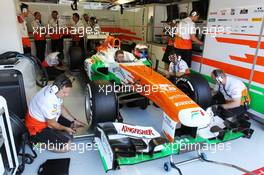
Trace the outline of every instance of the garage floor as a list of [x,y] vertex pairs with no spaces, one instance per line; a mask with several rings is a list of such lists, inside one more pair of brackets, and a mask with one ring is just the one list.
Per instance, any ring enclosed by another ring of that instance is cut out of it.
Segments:
[[[231,148],[230,150],[220,151],[211,150],[206,152],[209,159],[235,164],[249,170],[253,170],[264,167],[264,126],[252,121],[253,128],[255,131],[251,139],[241,138],[227,143]],[[80,140],[76,140],[77,145],[79,142],[79,150],[68,152],[70,153],[54,153],[46,151],[38,152],[38,156],[32,165],[27,165],[23,174],[28,175],[37,174],[38,167],[47,159],[65,158],[67,157],[71,158],[70,171],[70,175],[105,174],[103,168],[98,152],[94,150],[88,150],[83,152],[83,144],[91,143],[91,139],[88,138]],[[126,123],[133,124],[137,124],[145,126],[153,126],[156,130],[161,130],[161,110],[152,105],[150,105],[145,111],[138,108],[130,108],[124,107],[121,111],[122,114]],[[169,174],[174,175],[178,174],[175,169],[168,173],[163,170],[163,164],[170,159],[166,158],[163,158],[152,161],[130,166],[123,166],[120,170],[107,172],[110,175],[125,175],[129,174],[138,175],[142,175],[149,174],[154,175]],[[183,175],[190,175],[194,174],[199,175],[241,175],[245,173],[227,167],[198,161],[193,163],[181,166],[180,165]],[[77,76],[72,93],[65,101],[65,104],[74,115],[83,121],[86,122],[84,110],[84,93],[85,86],[82,82],[80,76]],[[181,161],[197,156],[195,152],[178,155],[174,155],[174,160]]]

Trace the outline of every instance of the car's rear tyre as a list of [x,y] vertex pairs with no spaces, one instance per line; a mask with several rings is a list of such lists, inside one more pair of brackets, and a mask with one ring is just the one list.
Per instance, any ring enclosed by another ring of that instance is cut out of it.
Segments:
[[107,87],[112,87],[113,89],[113,85],[108,81],[104,80],[98,80],[96,81],[90,81],[87,85],[85,101],[85,107],[86,117],[88,121],[88,123],[94,126],[98,123],[107,122],[113,122],[117,119],[118,113],[118,103],[116,95],[114,91],[114,90],[109,91],[105,92]]
[[204,109],[205,109],[210,106],[211,106],[212,97],[211,94],[210,87],[207,81],[202,75],[198,74],[188,74],[190,75],[185,75],[178,79],[177,80],[175,85],[180,89],[193,100],[200,106]]

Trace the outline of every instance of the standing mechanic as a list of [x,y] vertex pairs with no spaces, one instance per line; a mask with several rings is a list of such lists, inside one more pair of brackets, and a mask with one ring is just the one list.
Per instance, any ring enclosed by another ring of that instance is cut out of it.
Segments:
[[163,32],[163,36],[165,36],[167,41],[167,44],[165,52],[163,56],[162,61],[163,61],[165,65],[165,69],[166,71],[169,70],[169,66],[170,62],[169,57],[174,51],[174,34],[172,34],[172,32],[174,29],[176,25],[176,21],[174,20],[172,20],[168,22],[167,26],[165,26],[165,32]]
[[78,127],[84,126],[84,124],[75,118],[68,110],[63,104],[63,99],[68,96],[70,92],[72,87],[72,83],[70,79],[63,74],[55,79],[54,83],[43,88],[33,97],[30,103],[28,112],[25,118],[25,123],[28,129],[34,143],[45,143],[48,149],[52,151],[59,152],[65,152],[70,150],[70,145],[72,136],[75,132],[75,128]]
[[178,26],[176,34],[174,46],[176,49],[176,54],[180,56],[185,60],[189,67],[191,67],[192,55],[192,41],[193,41],[200,45],[203,45],[203,42],[199,40],[196,36],[196,31],[195,24],[194,22],[198,21],[199,17],[199,13],[197,11],[193,10],[192,10],[189,16],[190,17],[184,18],[186,19],[181,20]]
[[83,53],[85,49],[84,46],[84,35],[85,31],[84,30],[84,26],[81,20],[80,21],[80,17],[78,13],[73,13],[72,17],[73,23],[71,27],[76,31],[78,32],[76,33],[72,36],[73,45],[75,46],[79,46],[82,50]]
[[21,14],[17,16],[18,24],[20,32],[22,38],[22,42],[24,54],[31,54],[31,45],[28,33],[28,31],[25,18],[28,17],[29,13],[30,13],[28,7],[28,5],[23,3],[22,2],[20,6]]
[[58,15],[58,11],[54,10],[51,14],[51,18],[48,22],[48,24],[51,29],[50,28],[51,46],[52,52],[58,52],[63,53],[63,40],[62,35],[64,35],[59,32],[61,32],[60,27],[63,27],[61,23],[59,22]]
[[218,112],[219,116],[226,118],[230,117],[239,116],[241,115],[248,109],[250,101],[250,98],[246,87],[242,81],[236,78],[229,76],[226,75],[223,70],[219,69],[215,69],[217,70],[213,70],[211,74],[211,78],[217,83],[213,92],[213,104],[217,104],[213,107],[216,107]]
[[36,47],[36,57],[42,62],[45,58],[46,44],[46,40],[45,35],[46,37],[45,30],[45,26],[41,20],[41,16],[40,12],[35,12],[34,15],[34,19],[31,24],[34,32],[33,31],[35,45]]

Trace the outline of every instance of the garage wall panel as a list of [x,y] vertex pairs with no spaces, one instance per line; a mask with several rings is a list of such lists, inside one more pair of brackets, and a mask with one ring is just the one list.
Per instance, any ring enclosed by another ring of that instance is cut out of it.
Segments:
[[264,67],[263,60],[264,46],[263,37],[259,51],[257,65],[254,70],[252,70],[253,62],[257,47],[264,11],[264,5],[262,0],[250,0],[252,1],[244,0],[211,0],[209,9],[208,24],[208,28],[223,27],[227,32],[223,34],[217,34],[214,38],[211,34],[206,36],[204,50],[202,58],[193,58],[197,62],[202,62],[202,66],[201,73],[209,77],[211,71],[216,68],[222,69],[226,72],[241,79],[247,85],[249,84],[251,72],[254,71],[253,79],[250,90],[250,94],[252,98],[251,108],[260,114],[264,114],[264,103],[263,105],[264,98],[263,94],[264,90]]

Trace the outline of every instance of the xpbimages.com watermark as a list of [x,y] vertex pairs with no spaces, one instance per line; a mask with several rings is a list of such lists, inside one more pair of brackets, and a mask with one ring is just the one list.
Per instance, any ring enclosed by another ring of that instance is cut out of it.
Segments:
[[37,34],[41,36],[41,37],[47,35],[55,35],[53,34],[60,35],[66,34],[75,35],[79,35],[80,37],[84,37],[85,35],[98,34],[100,33],[100,28],[98,27],[93,27],[95,28],[89,27],[69,27],[63,26],[55,27],[48,25],[47,26],[37,27],[33,27],[33,34]]
[[120,93],[135,92],[140,93],[144,93],[144,95],[149,95],[152,93],[160,92],[177,91],[177,89],[174,85],[170,84],[155,84],[151,85],[145,84],[147,85],[135,84],[116,84],[114,81],[113,85],[99,85],[99,88],[98,92],[100,93],[104,93],[107,95],[113,93],[111,92]]
[[198,34],[196,33],[201,34],[208,35],[212,37],[216,37],[219,34],[230,34],[231,32],[231,27],[224,27],[218,26],[220,27],[201,27],[203,28],[197,27],[188,27],[190,28],[182,27],[173,27],[167,26],[163,29],[165,30],[165,35],[169,35],[173,37],[177,35],[183,35]]
[[[72,143],[68,144],[68,150],[74,151],[80,153],[84,153],[88,151],[97,151],[98,149],[98,147],[97,143],[78,143],[70,142]],[[55,143],[49,141],[49,139],[47,143],[41,143],[33,144],[33,149],[38,152],[41,153],[46,150],[51,151],[64,149],[67,144],[65,143]]]
[[177,141],[174,143],[165,145],[165,149],[170,150],[171,150],[174,152],[181,151],[179,152],[184,152],[190,150],[199,150],[200,152],[207,151],[208,151],[214,154],[215,153],[218,151],[231,151],[232,148],[231,143],[187,143],[183,140],[179,140],[181,141]]

